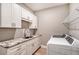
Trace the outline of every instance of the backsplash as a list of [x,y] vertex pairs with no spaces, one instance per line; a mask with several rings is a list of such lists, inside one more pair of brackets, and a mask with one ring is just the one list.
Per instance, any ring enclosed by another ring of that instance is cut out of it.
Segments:
[[24,37],[24,29],[20,29],[10,28],[0,28],[0,41],[8,40],[16,38],[20,38]]
[[0,41],[6,40],[13,39],[15,34],[16,29],[11,28],[13,29],[9,28],[0,28]]
[[19,29],[13,28],[0,28],[0,41],[9,40],[9,39],[18,38],[24,37],[24,29],[23,28],[27,28],[25,29],[29,28],[29,23],[25,22],[22,23],[22,30],[20,27]]
[[26,29],[16,29],[15,33],[14,38],[20,38],[24,37],[24,30]]

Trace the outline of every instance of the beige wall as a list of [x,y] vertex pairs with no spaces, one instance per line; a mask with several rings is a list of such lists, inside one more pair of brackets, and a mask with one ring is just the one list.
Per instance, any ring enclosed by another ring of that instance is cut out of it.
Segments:
[[37,12],[36,13],[38,17],[39,24],[38,33],[43,35],[42,36],[41,38],[40,38],[42,42],[42,44],[46,45],[48,41],[49,40],[51,35],[56,34],[68,33],[68,30],[62,23],[67,15],[68,15],[69,11],[69,5],[64,5],[60,6],[52,8],[45,10],[44,10]]

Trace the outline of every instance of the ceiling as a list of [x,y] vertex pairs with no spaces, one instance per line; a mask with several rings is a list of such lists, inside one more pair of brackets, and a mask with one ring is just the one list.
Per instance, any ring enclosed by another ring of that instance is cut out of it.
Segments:
[[67,4],[65,3],[27,3],[24,5],[26,5],[34,11],[38,11],[49,8],[55,7],[60,5]]

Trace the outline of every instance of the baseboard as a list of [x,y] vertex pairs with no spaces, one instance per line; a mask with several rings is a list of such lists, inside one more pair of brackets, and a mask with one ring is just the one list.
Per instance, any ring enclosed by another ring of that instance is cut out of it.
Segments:
[[43,45],[41,45],[41,48],[47,48],[47,46]]

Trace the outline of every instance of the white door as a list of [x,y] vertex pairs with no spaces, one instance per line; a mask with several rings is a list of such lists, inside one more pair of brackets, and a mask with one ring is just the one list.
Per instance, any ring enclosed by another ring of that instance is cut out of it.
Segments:
[[21,7],[17,4],[12,4],[12,24],[11,22],[12,27],[21,28]]
[[10,3],[2,3],[1,6],[1,27],[11,27],[12,16],[12,12],[11,14],[12,10],[12,4]]

